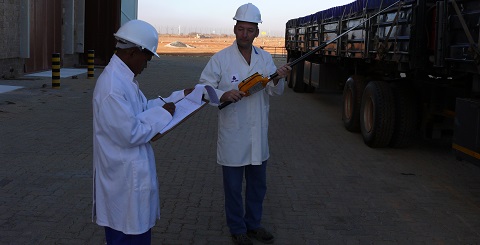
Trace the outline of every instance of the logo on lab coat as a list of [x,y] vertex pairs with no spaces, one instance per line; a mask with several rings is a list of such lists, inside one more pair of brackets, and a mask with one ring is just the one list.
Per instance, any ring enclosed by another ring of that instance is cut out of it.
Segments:
[[236,74],[232,76],[231,83],[238,82],[239,82],[238,77],[237,79],[238,75],[237,76]]

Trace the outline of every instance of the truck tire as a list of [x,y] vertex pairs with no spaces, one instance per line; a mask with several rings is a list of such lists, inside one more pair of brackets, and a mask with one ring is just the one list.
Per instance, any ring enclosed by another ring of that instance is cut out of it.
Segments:
[[413,139],[416,132],[417,124],[417,113],[416,109],[415,96],[409,91],[407,86],[402,84],[393,84],[392,89],[394,97],[395,113],[395,118],[393,134],[389,146],[396,148],[400,148],[409,146]]
[[309,93],[311,93],[315,92],[316,88],[313,86],[308,84],[304,84],[304,92]]
[[300,79],[294,79],[292,82],[292,87],[294,92],[303,93],[305,90],[305,85],[302,80],[298,81]]
[[293,67],[292,72],[292,87],[293,91],[298,92],[300,93],[305,92],[305,83],[303,82],[304,66],[304,62],[300,62],[295,66]]
[[[294,73],[293,75],[293,67],[292,69],[287,76],[286,80],[287,84],[288,87],[291,88],[293,87],[293,83],[292,82]],[[290,63],[294,61],[296,59],[290,58],[288,59],[288,63]]]
[[360,132],[360,110],[363,91],[365,87],[365,80],[363,76],[353,75],[347,79],[344,87],[343,96],[343,105],[342,120],[346,129],[351,132]]
[[361,113],[360,120],[360,126],[363,139],[366,145],[373,148],[387,147],[392,137],[395,118],[395,109],[392,89],[391,88],[388,83],[381,81],[370,81],[365,88],[362,98],[360,113]]

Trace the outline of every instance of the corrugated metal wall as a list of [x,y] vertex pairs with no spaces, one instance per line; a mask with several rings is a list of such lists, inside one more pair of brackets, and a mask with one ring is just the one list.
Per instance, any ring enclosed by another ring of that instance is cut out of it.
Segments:
[[61,44],[61,29],[62,21],[61,0],[36,0],[30,2],[30,58],[26,59],[25,64],[25,72],[27,73],[36,71],[47,70],[51,68],[51,59],[52,53],[60,53],[62,49]]
[[[95,50],[96,58],[95,65],[106,65],[113,54],[115,41],[113,34],[120,26],[122,0],[28,0],[4,2],[0,0],[0,34],[0,48],[1,52],[0,59],[0,77],[20,73],[31,73],[51,69],[51,58],[53,53],[60,53],[62,58],[67,59],[61,64],[74,65],[87,65],[87,52],[91,49]],[[69,36],[65,32],[70,31]]]

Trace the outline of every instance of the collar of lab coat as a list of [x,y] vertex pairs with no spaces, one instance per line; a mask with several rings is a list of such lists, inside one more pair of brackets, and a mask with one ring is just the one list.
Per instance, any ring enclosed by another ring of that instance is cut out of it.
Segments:
[[126,64],[115,54],[114,54],[110,62],[113,62],[116,68],[117,66],[118,70],[119,74],[120,72],[121,77],[125,78],[126,80],[131,81],[135,83],[134,76],[134,74]]
[[[250,63],[250,67],[254,67],[255,65],[261,57],[261,56],[258,49],[257,51],[257,46],[256,48],[253,44],[252,46],[251,57]],[[236,40],[235,40],[233,44],[235,46],[238,53],[241,57],[243,57],[238,47]]]

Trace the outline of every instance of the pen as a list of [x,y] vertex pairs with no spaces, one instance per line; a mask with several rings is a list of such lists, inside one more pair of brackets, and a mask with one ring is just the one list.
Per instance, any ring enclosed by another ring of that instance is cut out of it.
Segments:
[[164,103],[168,103],[160,96],[157,97],[160,98]]

